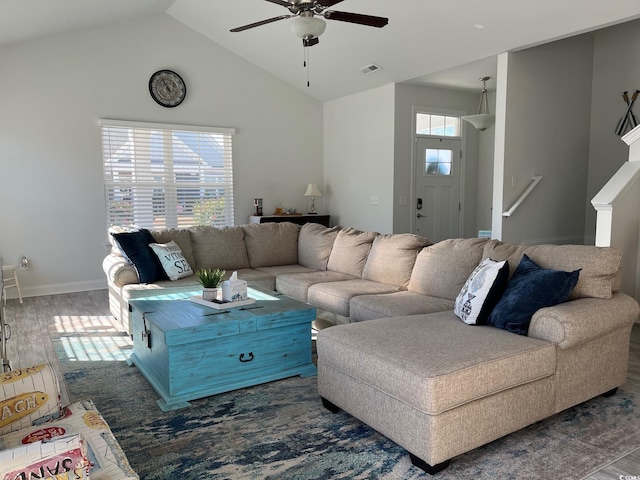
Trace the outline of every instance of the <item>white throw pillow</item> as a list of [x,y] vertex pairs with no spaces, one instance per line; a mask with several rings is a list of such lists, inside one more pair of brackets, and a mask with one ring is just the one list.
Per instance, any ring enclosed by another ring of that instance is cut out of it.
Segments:
[[470,275],[457,297],[455,302],[454,313],[467,324],[486,324],[489,315],[503,294],[507,284],[509,272],[508,261],[497,262],[487,258],[480,263]]
[[165,272],[169,279],[173,281],[194,274],[192,269],[183,255],[181,249],[173,240],[165,244],[151,243],[149,245],[160,261]]

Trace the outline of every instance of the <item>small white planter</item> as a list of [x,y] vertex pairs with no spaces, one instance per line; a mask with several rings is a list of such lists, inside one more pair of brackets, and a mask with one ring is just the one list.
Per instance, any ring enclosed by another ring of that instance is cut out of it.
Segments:
[[220,288],[218,287],[216,288],[203,288],[202,291],[202,296],[203,300],[210,301],[218,300],[219,298],[219,294]]

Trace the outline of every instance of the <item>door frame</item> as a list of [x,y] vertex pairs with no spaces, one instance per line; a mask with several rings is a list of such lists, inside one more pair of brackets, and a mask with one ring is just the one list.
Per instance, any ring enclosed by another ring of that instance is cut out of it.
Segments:
[[[417,148],[417,137],[438,139],[441,138],[450,139],[456,137],[447,137],[427,135],[420,135],[416,134],[416,114],[421,113],[455,116],[461,117],[467,114],[467,111],[451,109],[413,105],[412,110],[412,120],[411,159],[410,192],[411,203],[409,211],[410,211],[409,227],[411,232],[416,232],[416,216],[418,212],[416,208],[416,194]],[[459,230],[464,237],[464,232],[466,205],[465,181],[466,177],[466,127],[465,122],[461,120],[460,141],[461,154],[460,163],[460,175],[459,179],[460,183],[460,202],[462,206],[459,217]]]

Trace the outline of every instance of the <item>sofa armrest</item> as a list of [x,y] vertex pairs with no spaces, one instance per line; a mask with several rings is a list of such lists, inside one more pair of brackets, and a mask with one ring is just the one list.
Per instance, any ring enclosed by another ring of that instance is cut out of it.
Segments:
[[110,254],[103,260],[103,269],[109,282],[119,287],[130,284],[136,284],[140,283],[138,275],[134,267],[126,261],[125,257]]
[[551,307],[543,308],[537,311],[532,318],[528,336],[557,344],[561,348],[568,348],[581,345],[619,329],[631,326],[637,320],[640,313],[640,307],[635,299],[623,293],[615,293],[611,299],[583,298],[574,300]]

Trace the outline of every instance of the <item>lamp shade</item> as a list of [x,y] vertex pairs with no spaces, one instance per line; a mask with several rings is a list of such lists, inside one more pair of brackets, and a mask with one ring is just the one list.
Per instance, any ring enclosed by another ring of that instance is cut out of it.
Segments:
[[326,25],[325,21],[320,18],[309,16],[298,16],[291,19],[290,26],[292,33],[301,38],[316,37],[320,36],[324,32]]
[[495,123],[495,115],[486,113],[484,114],[478,114],[474,115],[462,116],[461,119],[470,123],[477,129],[481,131],[484,131]]
[[306,191],[303,196],[312,197],[323,196],[319,189],[315,183],[309,183],[307,187]]
[[[481,131],[484,131],[495,123],[495,115],[489,113],[488,97],[486,83],[491,77],[486,76],[479,79],[483,82],[477,114],[473,115],[462,116],[461,119],[470,123],[477,129]],[[484,105],[484,114],[482,111]]]

